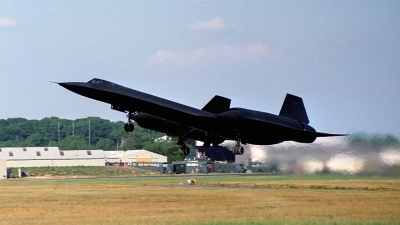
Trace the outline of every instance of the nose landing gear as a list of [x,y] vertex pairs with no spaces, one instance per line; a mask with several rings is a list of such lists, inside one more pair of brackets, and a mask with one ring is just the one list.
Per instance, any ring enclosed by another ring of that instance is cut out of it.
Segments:
[[186,156],[187,155],[190,153],[190,149],[186,144],[187,139],[186,135],[186,131],[184,132],[180,135],[180,136],[177,144],[181,146],[179,149],[179,154],[182,155]]
[[133,113],[129,112],[127,116],[128,120],[128,121],[124,126],[125,133],[126,132],[133,132],[134,130],[134,126],[131,121],[131,114]]
[[179,154],[182,155],[186,156],[187,155],[190,153],[190,148],[185,144],[183,145],[179,148]]

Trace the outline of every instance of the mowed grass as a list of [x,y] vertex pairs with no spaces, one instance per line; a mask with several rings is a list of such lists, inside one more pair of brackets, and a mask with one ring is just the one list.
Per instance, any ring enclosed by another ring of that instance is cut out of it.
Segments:
[[[157,174],[154,172],[133,167],[125,167],[103,166],[71,166],[69,167],[28,167],[22,168],[23,172],[32,176],[32,178],[39,177],[48,177],[46,178],[55,177],[53,178],[62,177],[108,177],[129,176],[133,177],[136,176],[152,174]],[[18,177],[18,168],[11,168],[12,172],[12,177]]]
[[199,182],[195,185],[186,185],[187,177],[177,176],[175,177],[149,177],[141,178],[50,181],[18,181],[12,180],[0,182],[1,190],[0,195],[1,203],[0,224],[354,224],[400,224],[400,180],[395,178],[377,178],[338,176],[318,176],[286,176],[221,176],[201,176],[193,177]]

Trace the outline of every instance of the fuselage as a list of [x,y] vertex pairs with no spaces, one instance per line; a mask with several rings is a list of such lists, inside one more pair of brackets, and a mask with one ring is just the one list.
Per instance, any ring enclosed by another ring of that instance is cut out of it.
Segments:
[[[78,82],[58,83],[63,87],[83,96],[107,103],[111,104],[112,108],[124,112],[129,112],[130,117],[136,121],[142,127],[179,136],[186,135],[191,138],[202,141],[209,140],[210,137],[214,137],[213,143],[220,143],[224,140],[235,140],[242,143],[246,143],[264,145],[276,144],[284,141],[293,141],[305,143],[313,143],[317,137],[336,136],[342,136],[335,134],[317,133],[315,129],[308,125],[308,119],[304,110],[301,112],[298,120],[284,116],[279,116],[264,112],[241,108],[231,108],[221,113],[216,114],[195,108],[132,89],[107,81],[95,78],[86,83]],[[290,100],[288,104],[284,103],[286,114],[296,117],[297,109],[299,104],[304,107],[300,97],[289,95],[289,98],[299,102],[292,102],[295,106],[294,111],[287,111],[288,106],[290,110]]]
[[[67,89],[83,96],[107,103],[111,104],[114,109],[118,109],[120,111],[144,113],[153,117],[166,123],[170,122],[170,125],[175,124],[173,131],[175,132],[178,128],[187,130],[196,129],[208,133],[217,133],[225,139],[230,139],[235,137],[234,132],[226,130],[224,121],[220,120],[215,114],[155,96],[132,89],[107,81],[99,79],[93,79],[87,83],[81,82],[75,82],[61,83],[59,84]],[[144,117],[141,118],[136,118],[139,125],[148,123],[150,121],[145,121]],[[155,129],[155,130],[168,133],[166,130]],[[131,118],[135,120],[135,116]]]

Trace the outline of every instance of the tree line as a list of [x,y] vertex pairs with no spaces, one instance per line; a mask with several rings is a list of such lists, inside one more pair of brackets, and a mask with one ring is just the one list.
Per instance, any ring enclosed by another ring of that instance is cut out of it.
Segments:
[[0,119],[0,147],[52,147],[57,146],[62,150],[91,150],[95,149],[110,150],[127,150],[144,149],[167,156],[169,161],[182,160],[182,156],[178,155],[178,146],[173,142],[155,142],[154,140],[165,134],[142,128],[135,124],[135,131],[131,133],[125,132],[123,128],[124,122],[114,122],[96,117],[91,117],[73,120],[62,119],[55,117],[51,117],[38,120],[30,120],[23,118]]
[[369,134],[360,132],[359,133],[355,133],[349,136],[348,139],[349,143],[354,147],[357,147],[361,149],[372,151],[379,151],[386,148],[391,147],[398,149],[400,148],[400,140],[395,136],[391,134],[381,134],[377,133],[373,134]]

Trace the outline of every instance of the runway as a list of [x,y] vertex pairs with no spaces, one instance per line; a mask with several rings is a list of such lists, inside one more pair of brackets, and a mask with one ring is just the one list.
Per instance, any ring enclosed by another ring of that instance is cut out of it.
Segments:
[[112,180],[135,179],[144,179],[155,178],[153,179],[162,178],[185,178],[185,179],[193,177],[227,177],[225,176],[232,177],[270,177],[283,175],[279,173],[215,173],[209,174],[171,174],[155,175],[133,176],[111,177],[87,177],[83,176],[69,177],[35,177],[15,178],[3,180],[0,180],[0,182],[30,182],[53,181],[70,181],[79,180],[83,181],[88,180]]

